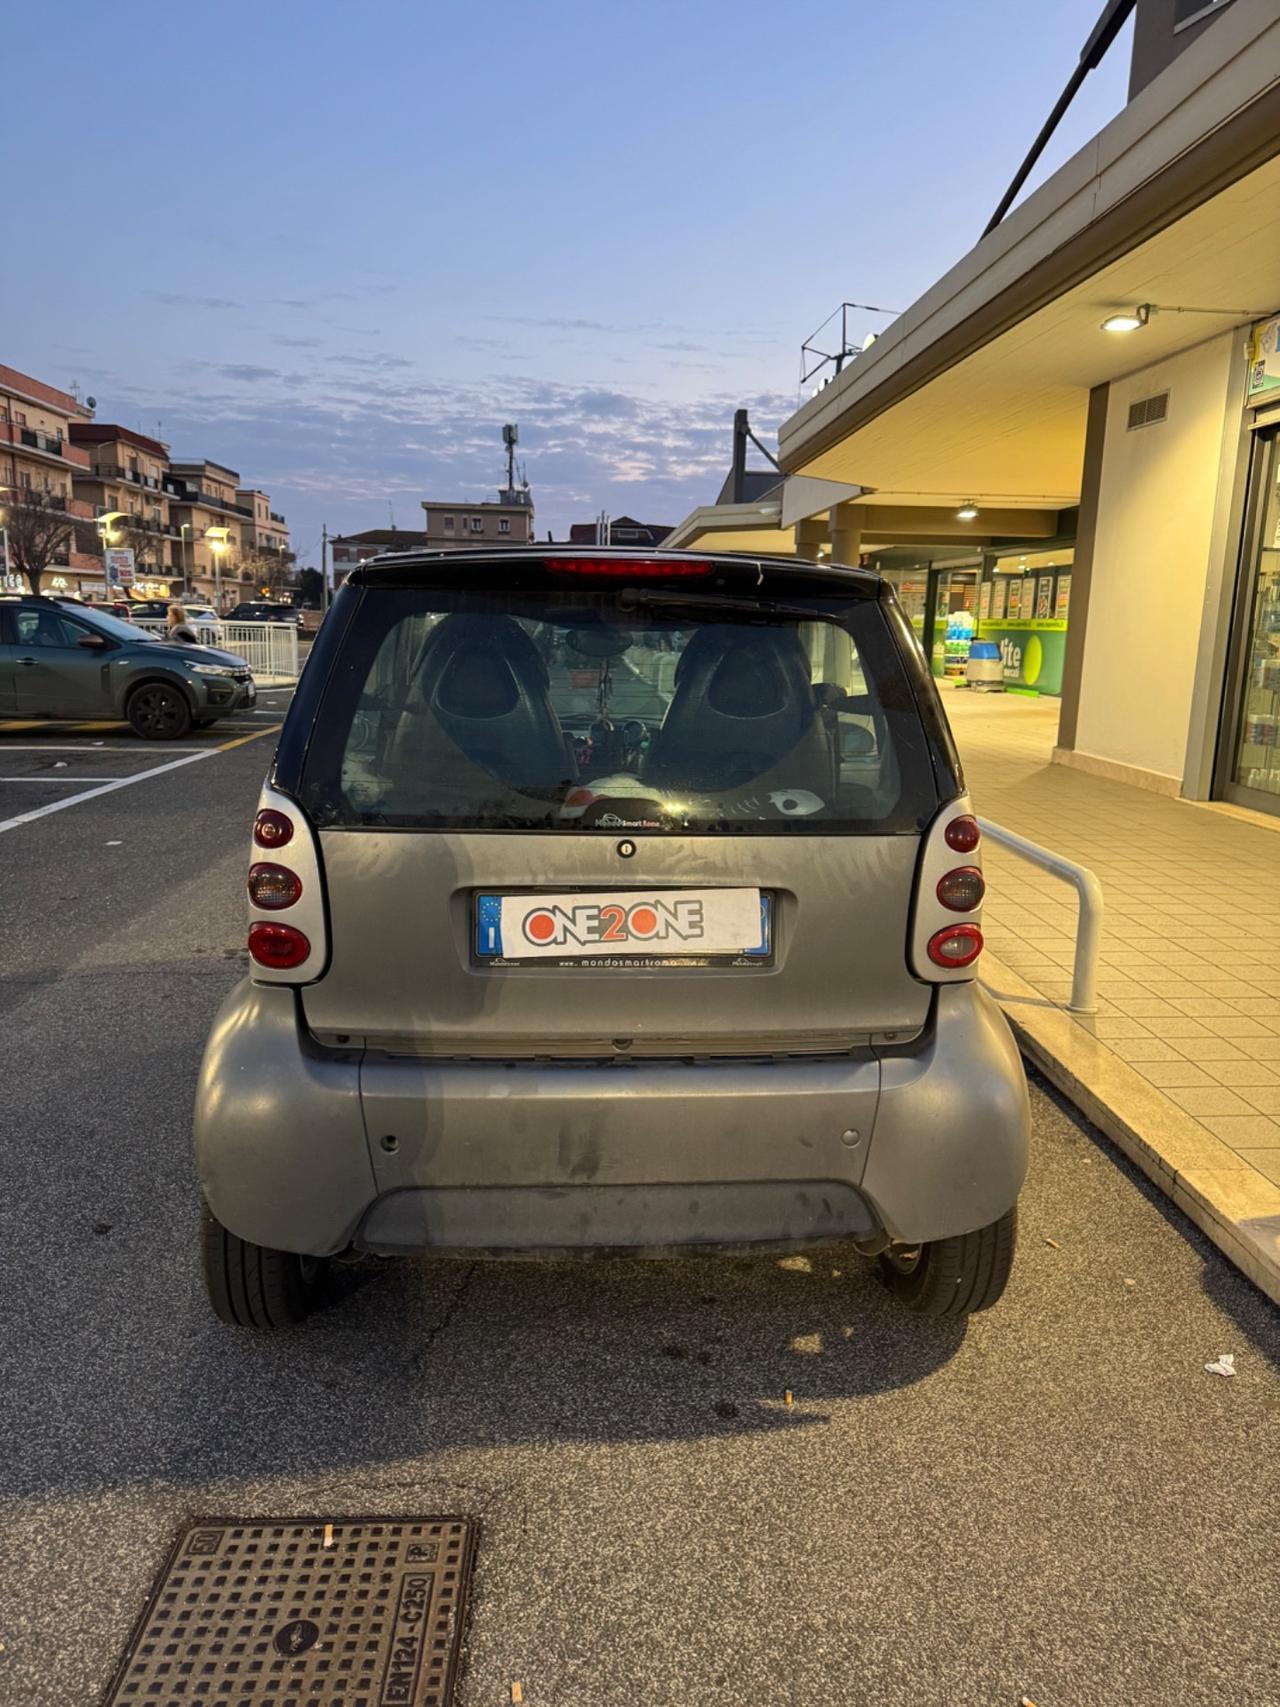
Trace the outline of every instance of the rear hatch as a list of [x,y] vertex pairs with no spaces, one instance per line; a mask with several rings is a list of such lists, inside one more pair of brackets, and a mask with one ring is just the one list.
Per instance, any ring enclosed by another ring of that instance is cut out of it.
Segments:
[[397,1052],[475,1058],[750,1055],[840,1051],[920,1031],[931,991],[909,971],[907,943],[921,833],[956,786],[919,660],[895,606],[874,577],[731,559],[585,557],[438,558],[363,572],[332,614],[321,683],[305,683],[281,749],[278,786],[297,796],[318,832],[329,917],[328,968],[301,996],[311,1031]]

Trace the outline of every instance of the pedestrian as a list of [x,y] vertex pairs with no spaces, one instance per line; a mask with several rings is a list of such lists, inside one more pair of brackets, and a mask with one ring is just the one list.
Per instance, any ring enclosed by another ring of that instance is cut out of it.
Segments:
[[167,627],[166,637],[170,642],[199,644],[198,635],[189,622],[185,608],[180,602],[174,601],[169,604],[166,617]]

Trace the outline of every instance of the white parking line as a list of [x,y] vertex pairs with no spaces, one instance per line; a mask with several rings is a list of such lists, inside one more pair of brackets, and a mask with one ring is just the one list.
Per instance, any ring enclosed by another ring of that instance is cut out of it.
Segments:
[[72,806],[203,760],[246,743],[256,738],[275,732],[275,726],[191,753],[185,756],[125,777],[117,778],[58,801],[48,803],[40,807],[0,822],[0,834]]
[[101,742],[94,744],[76,744],[50,741],[26,744],[9,743],[0,736],[0,754],[11,752],[45,752],[56,751],[99,752],[107,756],[116,753],[139,754],[151,754],[158,758],[164,753],[196,753],[210,750],[209,746],[171,746],[166,743],[163,749],[157,750],[153,744],[121,745],[107,747]]
[[93,781],[98,779],[90,775],[75,775],[64,777],[40,776],[0,777],[0,784],[15,784],[28,783],[43,784],[47,783],[56,784],[75,782]]

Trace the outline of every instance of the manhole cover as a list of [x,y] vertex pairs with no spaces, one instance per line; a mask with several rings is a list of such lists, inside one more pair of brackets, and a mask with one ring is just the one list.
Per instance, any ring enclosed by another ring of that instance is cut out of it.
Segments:
[[125,1704],[215,1703],[223,1707],[447,1707],[452,1698],[475,1544],[474,1525],[464,1518],[202,1521],[184,1529],[153,1591],[108,1698],[107,1707]]

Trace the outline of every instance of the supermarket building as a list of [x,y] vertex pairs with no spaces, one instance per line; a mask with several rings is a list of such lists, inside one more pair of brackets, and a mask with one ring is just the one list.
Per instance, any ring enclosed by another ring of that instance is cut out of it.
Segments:
[[1056,761],[1155,791],[1280,814],[1280,10],[1272,0],[1137,0],[1130,97],[1127,107],[781,427],[781,485],[755,501],[706,505],[685,519],[668,544],[872,561],[895,581],[938,675],[955,671],[972,633],[999,643],[1006,686],[1060,699]]

